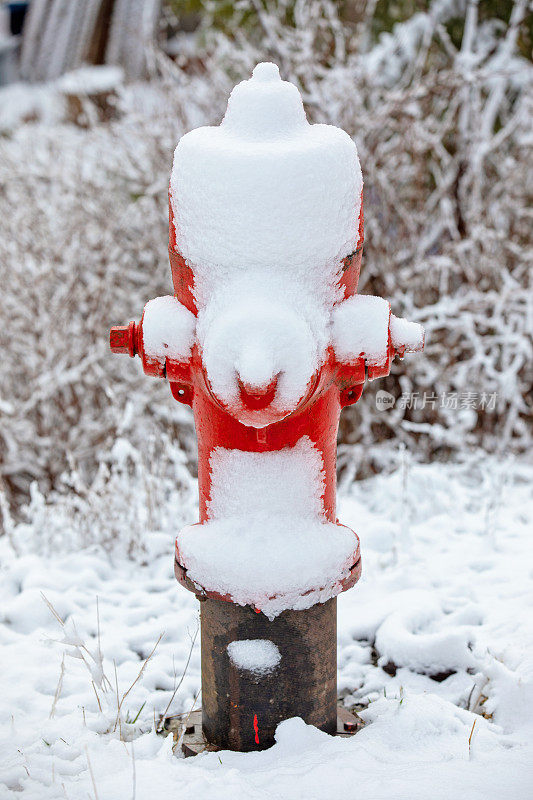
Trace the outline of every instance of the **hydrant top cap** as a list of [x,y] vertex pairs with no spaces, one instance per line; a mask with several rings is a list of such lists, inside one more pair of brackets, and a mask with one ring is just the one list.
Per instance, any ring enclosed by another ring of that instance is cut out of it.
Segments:
[[250,79],[243,81],[236,85],[231,93],[222,127],[226,132],[248,141],[271,141],[305,134],[310,127],[305,114],[301,97],[297,87],[291,83],[281,80],[277,65],[265,61],[256,66]]
[[257,65],[251,77],[233,88],[222,125],[198,127],[182,136],[175,151],[170,187],[176,247],[193,270],[195,298],[199,312],[221,288],[234,280],[261,270],[262,278],[254,277],[255,286],[268,284],[285,297],[289,287],[299,299],[312,296],[309,319],[317,320],[316,305],[331,307],[337,296],[339,263],[358,247],[362,176],[355,143],[347,133],[335,126],[308,123],[298,87],[280,78],[276,64],[262,63]]
[[272,62],[262,62],[257,64],[252,73],[252,77],[256,80],[265,81],[272,81],[281,80],[278,66]]

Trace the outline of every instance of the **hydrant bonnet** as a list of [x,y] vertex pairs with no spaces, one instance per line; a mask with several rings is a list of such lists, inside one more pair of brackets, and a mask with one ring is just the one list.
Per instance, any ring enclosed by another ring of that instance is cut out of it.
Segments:
[[284,290],[310,291],[319,299],[333,302],[342,259],[354,251],[358,244],[362,178],[355,144],[343,130],[329,125],[310,125],[306,119],[300,95],[295,86],[280,79],[276,65],[259,64],[251,79],[237,85],[230,96],[227,112],[220,126],[198,128],[182,137],[176,149],[170,187],[177,246],[194,273],[194,292],[200,309],[222,281],[231,281],[241,273],[263,269],[271,282],[277,281]]

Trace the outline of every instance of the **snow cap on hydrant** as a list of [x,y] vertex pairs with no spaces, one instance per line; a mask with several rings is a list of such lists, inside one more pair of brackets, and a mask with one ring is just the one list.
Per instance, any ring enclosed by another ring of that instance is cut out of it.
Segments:
[[172,205],[179,249],[193,267],[199,304],[207,303],[213,283],[223,276],[232,279],[239,274],[259,269],[277,277],[287,285],[295,279],[300,283],[315,283],[314,289],[323,295],[325,281],[332,301],[333,284],[342,259],[356,248],[359,236],[358,226],[362,184],[361,171],[354,142],[342,129],[328,125],[310,125],[306,118],[300,94],[294,84],[281,80],[276,64],[264,63],[256,66],[251,79],[239,83],[232,91],[224,118],[219,126],[198,128],[182,137],[175,151],[171,182]]
[[[309,125],[297,87],[281,79],[276,64],[257,64],[251,79],[241,82],[232,91],[221,126],[199,128],[183,136],[176,149],[170,187],[170,201],[176,246],[194,275],[192,291],[198,314],[198,337],[210,386],[220,402],[242,413],[239,396],[244,386],[257,394],[266,393],[275,381],[271,410],[282,416],[295,408],[326,356],[332,307],[343,295],[341,284],[343,260],[356,250],[359,241],[362,179],[355,143],[344,131],[330,125]],[[259,413],[254,415],[255,424],[261,424]]]
[[[203,730],[208,742],[235,749],[255,749],[273,742],[278,721],[297,715],[329,732],[336,730],[335,596],[355,584],[362,570],[357,534],[338,522],[336,514],[336,437],[341,409],[360,400],[365,380],[389,374],[392,357],[423,348],[423,330],[418,324],[394,317],[384,298],[356,295],[363,245],[362,178],[355,144],[345,132],[333,126],[308,124],[298,88],[282,80],[275,64],[258,64],[251,78],[234,87],[221,125],[196,129],[182,137],[176,149],[169,190],[169,253],[175,295],[148,301],[141,322],[111,329],[111,349],[141,357],[145,373],[166,379],[176,400],[192,407],[198,439],[199,522],[181,529],[176,538],[175,573],[179,582],[202,598]],[[237,630],[241,641],[267,641],[282,655],[269,675],[243,671],[230,658]]]

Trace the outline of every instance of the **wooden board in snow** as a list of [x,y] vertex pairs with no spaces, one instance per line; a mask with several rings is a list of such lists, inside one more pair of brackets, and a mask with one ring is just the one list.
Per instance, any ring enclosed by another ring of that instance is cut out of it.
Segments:
[[23,37],[20,71],[22,79],[33,81],[51,80],[84,64],[115,64],[123,67],[126,77],[133,80],[145,78],[147,71],[147,53],[156,37],[161,4],[161,0],[33,0],[29,10]]

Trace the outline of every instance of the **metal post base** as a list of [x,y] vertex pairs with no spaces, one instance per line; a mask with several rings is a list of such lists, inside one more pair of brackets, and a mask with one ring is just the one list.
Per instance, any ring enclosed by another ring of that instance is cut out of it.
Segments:
[[[167,717],[164,722],[164,730],[172,733],[176,743],[181,742],[181,752],[186,757],[191,757],[203,752],[215,752],[222,749],[207,742],[202,732],[202,710],[198,709],[189,713]],[[364,726],[362,719],[356,714],[339,705],[337,711],[337,727],[335,735],[346,738],[355,734]]]
[[[203,734],[208,743],[224,749],[246,751],[266,749],[273,744],[276,727],[283,720],[297,716],[327,733],[334,734],[337,729],[336,668],[336,597],[303,611],[285,611],[271,621],[263,613],[256,613],[254,609],[215,599],[208,598],[201,601],[201,633]],[[281,660],[271,672],[260,674],[235,666],[228,654],[227,647],[233,641],[263,639],[275,643],[281,655]]]

